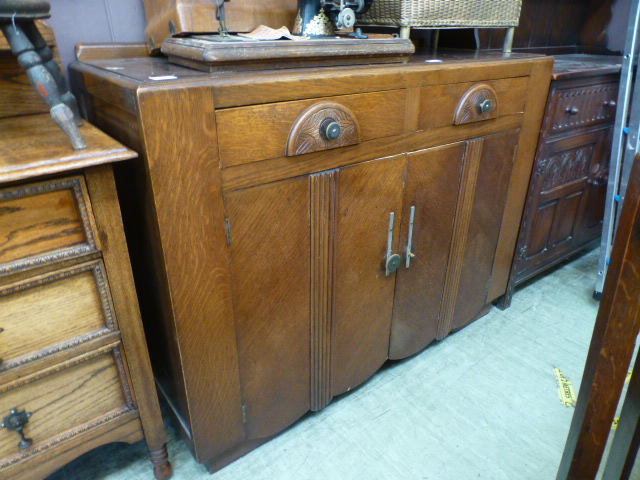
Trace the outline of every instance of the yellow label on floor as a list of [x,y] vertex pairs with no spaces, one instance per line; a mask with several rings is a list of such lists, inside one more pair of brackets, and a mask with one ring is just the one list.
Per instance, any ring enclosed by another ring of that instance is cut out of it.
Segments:
[[562,373],[559,368],[555,368],[554,371],[556,378],[558,386],[558,391],[560,398],[562,404],[569,407],[574,407],[576,402],[576,395],[571,381],[566,377]]

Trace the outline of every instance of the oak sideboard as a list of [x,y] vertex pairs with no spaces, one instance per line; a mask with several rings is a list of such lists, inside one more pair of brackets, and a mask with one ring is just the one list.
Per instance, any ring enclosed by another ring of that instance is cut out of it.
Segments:
[[92,122],[140,154],[140,160],[116,172],[144,322],[157,383],[196,459],[215,471],[282,431],[309,411],[322,409],[332,398],[361,384],[388,360],[408,357],[487,313],[493,301],[505,293],[554,60],[547,57],[486,52],[428,57],[416,55],[404,64],[268,70],[239,73],[207,73],[176,66],[159,57],[88,60],[71,65],[71,78],[83,112]]

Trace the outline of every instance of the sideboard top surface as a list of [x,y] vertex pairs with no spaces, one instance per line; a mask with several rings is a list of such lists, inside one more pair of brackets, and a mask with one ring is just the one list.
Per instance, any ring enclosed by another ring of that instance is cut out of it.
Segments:
[[111,138],[87,122],[79,129],[88,145],[86,149],[75,150],[64,133],[59,129],[49,114],[38,114],[2,119],[0,121],[0,143],[3,153],[0,157],[0,183],[20,180],[102,164],[134,158],[137,154]]
[[[170,88],[177,86],[206,86],[213,89],[214,103],[217,109],[253,104],[321,97],[327,91],[332,95],[349,94],[450,83],[455,83],[531,75],[532,63],[553,61],[552,57],[530,54],[506,54],[488,51],[452,51],[438,53],[437,58],[432,55],[414,54],[407,63],[358,65],[333,67],[284,68],[276,70],[263,70],[227,73],[209,73],[187,68],[169,63],[165,58],[154,57],[96,60],[73,63],[71,70],[73,76],[75,71],[90,71],[98,77],[109,77],[130,91]],[[90,91],[93,87],[99,88],[98,84],[83,86]]]

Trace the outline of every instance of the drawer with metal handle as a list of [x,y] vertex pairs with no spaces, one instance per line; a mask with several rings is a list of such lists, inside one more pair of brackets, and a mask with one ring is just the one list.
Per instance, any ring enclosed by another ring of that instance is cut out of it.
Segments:
[[0,431],[0,478],[12,478],[8,472],[30,456],[59,445],[76,441],[82,434],[106,423],[121,424],[138,416],[129,390],[120,357],[119,347],[116,343],[56,366],[4,383],[0,376],[0,416],[2,427]]

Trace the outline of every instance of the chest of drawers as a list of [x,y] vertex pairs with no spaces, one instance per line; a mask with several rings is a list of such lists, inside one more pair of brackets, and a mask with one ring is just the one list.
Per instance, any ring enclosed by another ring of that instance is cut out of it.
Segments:
[[241,74],[208,74],[171,65],[160,59],[95,60],[73,65],[72,78],[81,104],[92,121],[141,153],[141,161],[119,174],[119,187],[128,193],[130,238],[141,240],[131,248],[155,370],[159,383],[196,458],[214,471],[283,430],[309,411],[323,408],[332,398],[363,383],[388,359],[406,358],[488,312],[492,301],[504,293],[550,77],[551,58],[480,53],[477,58],[454,55],[434,64],[417,55],[409,64],[252,72]]
[[619,58],[588,55],[563,55],[557,57],[543,125],[539,141],[511,274],[506,294],[499,304],[504,308],[510,304],[513,289],[525,281],[583,250],[592,248],[599,244],[604,212],[613,124],[615,117],[620,67]]
[[97,446],[116,441],[133,442],[145,439],[150,450],[157,478],[168,478],[172,472],[167,460],[165,433],[154,385],[132,277],[111,167],[112,162],[133,158],[135,154],[90,125],[81,127],[89,148],[75,151],[47,114],[0,119],[0,147],[3,153],[0,159],[0,358],[0,478],[41,479],[66,463]]

